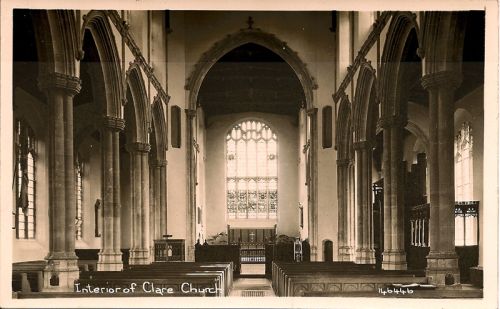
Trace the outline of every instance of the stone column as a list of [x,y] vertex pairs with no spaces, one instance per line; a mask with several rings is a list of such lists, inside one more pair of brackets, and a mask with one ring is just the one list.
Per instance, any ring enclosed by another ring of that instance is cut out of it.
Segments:
[[166,220],[167,216],[166,209],[166,160],[162,159],[157,159],[152,163],[153,179],[154,196],[155,214],[155,220],[154,239],[162,239],[163,235],[167,235],[166,224]]
[[103,207],[102,214],[103,218],[102,222],[102,232],[101,249],[99,253],[99,259],[97,266],[97,271],[119,271],[123,269],[120,234],[120,213],[121,209],[120,196],[120,177],[119,134],[124,128],[124,120],[120,118],[109,116],[104,116],[101,131],[102,174],[102,200]]
[[384,185],[384,246],[382,268],[388,270],[403,270],[407,269],[406,258],[406,254],[404,250],[404,200],[403,195],[404,187],[402,183],[401,167],[403,147],[402,142],[402,133],[403,129],[406,124],[404,120],[399,117],[390,116],[382,119],[381,123],[384,130],[383,137],[383,163]]
[[454,92],[461,82],[461,75],[455,72],[443,71],[426,75],[422,79],[422,85],[429,93],[429,139],[430,147],[429,152],[430,200],[430,240],[430,252],[427,258],[427,266],[426,273],[430,282],[439,285],[444,285],[446,276],[453,277],[453,283],[460,283],[460,275],[458,265],[458,259],[455,249],[454,240],[455,236],[454,215],[455,199],[454,176]]
[[372,158],[372,147],[370,143],[366,141],[362,141],[353,144],[356,154],[356,171],[357,175],[356,182],[356,187],[357,235],[356,263],[363,264],[375,264],[375,252],[373,242],[373,235],[372,228],[373,224],[372,219],[373,215],[372,194],[372,181],[371,170],[372,166],[371,162]]
[[195,139],[194,130],[195,120],[196,114],[196,110],[186,109],[187,129],[187,149],[188,175],[188,201],[186,215],[186,240],[185,244],[186,250],[186,261],[194,261],[194,246],[196,239],[196,167],[194,137]]
[[160,168],[160,189],[159,193],[160,199],[159,197],[160,225],[160,238],[167,234],[167,162],[168,161],[164,160],[157,163]]
[[348,166],[348,213],[347,211],[349,225],[348,225],[350,232],[349,237],[350,235],[349,243],[352,249],[351,252],[350,261],[356,261],[356,253],[354,249],[356,246],[356,216],[355,218],[356,212],[356,192],[355,175],[355,171],[354,160],[350,160]]
[[81,83],[79,78],[59,73],[50,73],[40,78],[39,87],[46,95],[49,108],[49,141],[48,145],[49,165],[49,252],[46,258],[47,265],[44,271],[44,279],[43,290],[48,291],[72,291],[74,286],[74,280],[78,279],[79,274],[75,252],[75,218],[76,210],[74,161],[73,144],[73,97],[81,90]]
[[130,154],[131,183],[132,233],[132,238],[129,265],[150,264],[150,226],[149,222],[150,218],[149,189],[149,165],[148,160],[150,145],[146,143],[134,142],[126,145],[127,150]]
[[310,174],[310,178],[308,182],[308,197],[309,201],[308,214],[308,220],[310,251],[310,257],[311,261],[317,261],[318,252],[318,216],[317,193],[317,175],[318,171],[317,166],[317,152],[316,148],[318,144],[317,123],[317,108],[312,108],[307,110],[307,120],[310,136],[308,136],[309,142],[310,142],[308,151],[309,153],[309,159],[308,161]]
[[338,235],[339,261],[351,261],[353,247],[351,246],[350,239],[352,236],[350,232],[351,230],[349,218],[350,218],[349,199],[349,167],[351,159],[337,159],[337,169],[338,179],[337,183],[338,189],[338,202],[339,212]]

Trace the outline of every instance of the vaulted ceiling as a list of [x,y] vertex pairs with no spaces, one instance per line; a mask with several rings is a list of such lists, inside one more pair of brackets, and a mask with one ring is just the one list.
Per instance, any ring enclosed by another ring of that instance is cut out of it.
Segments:
[[199,94],[199,101],[207,116],[221,114],[244,112],[259,112],[292,115],[296,115],[305,99],[301,84],[291,67],[280,57],[267,48],[252,43],[248,43],[235,48],[220,59],[210,70],[203,81]]

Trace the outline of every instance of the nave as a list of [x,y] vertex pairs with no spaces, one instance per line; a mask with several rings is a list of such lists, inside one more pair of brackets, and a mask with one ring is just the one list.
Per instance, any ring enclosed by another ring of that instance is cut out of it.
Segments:
[[[128,296],[280,296],[386,296],[379,291],[400,288],[415,289],[413,293],[393,297],[432,297],[483,298],[483,285],[496,266],[485,266],[492,256],[486,248],[495,246],[489,224],[497,211],[494,199],[487,195],[493,150],[489,152],[487,117],[491,117],[485,85],[485,11],[255,11],[37,10],[17,9],[13,11],[14,37],[11,188],[12,222],[12,294],[14,298]],[[92,287],[104,290],[91,294]]]

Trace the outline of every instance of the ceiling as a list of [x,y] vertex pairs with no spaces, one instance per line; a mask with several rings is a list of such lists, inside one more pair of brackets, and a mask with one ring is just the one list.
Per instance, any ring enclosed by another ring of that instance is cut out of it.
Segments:
[[290,66],[276,54],[268,49],[257,44],[249,43],[240,46],[229,52],[215,63],[206,76],[200,89],[198,102],[203,108],[207,116],[213,115],[244,112],[259,112],[292,115],[297,115],[300,107],[304,100],[304,95],[302,87],[296,75]]

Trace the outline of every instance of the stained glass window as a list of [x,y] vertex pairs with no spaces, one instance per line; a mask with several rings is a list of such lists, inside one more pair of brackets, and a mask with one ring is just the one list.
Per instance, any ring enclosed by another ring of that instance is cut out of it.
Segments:
[[277,184],[278,180],[277,159],[277,137],[270,127],[263,123],[255,120],[246,120],[234,126],[226,137],[226,146],[227,150],[226,157],[227,176],[226,180],[227,194],[227,206],[228,218],[233,219],[276,219],[278,200]]
[[76,172],[75,170],[76,178],[76,206],[75,229],[76,239],[82,239],[83,235],[83,217],[82,213],[83,213],[82,209],[83,197],[83,186],[82,182],[83,176],[83,166],[77,155],[76,164]]
[[36,170],[35,161],[36,156],[35,149],[35,139],[33,131],[26,122],[19,120],[16,123],[16,136],[15,140],[16,144],[16,209],[15,214],[16,218],[15,222],[16,236],[19,239],[30,239],[35,238],[36,216],[35,198],[36,194],[36,187],[35,174]]

